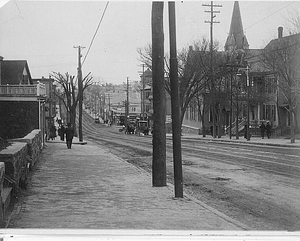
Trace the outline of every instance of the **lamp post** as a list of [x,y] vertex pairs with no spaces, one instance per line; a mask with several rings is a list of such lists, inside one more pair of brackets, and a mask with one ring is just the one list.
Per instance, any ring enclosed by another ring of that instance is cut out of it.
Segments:
[[240,68],[239,67],[238,72],[241,71],[239,70],[246,71],[246,80],[247,96],[247,125],[246,129],[247,135],[247,141],[250,141],[250,119],[249,121],[250,113],[249,96],[250,81],[249,78],[249,67],[248,64],[246,68]]

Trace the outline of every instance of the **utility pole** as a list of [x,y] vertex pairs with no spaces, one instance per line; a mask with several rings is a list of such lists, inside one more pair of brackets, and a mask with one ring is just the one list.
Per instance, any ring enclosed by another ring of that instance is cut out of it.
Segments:
[[82,57],[81,53],[81,49],[85,48],[86,47],[78,46],[74,46],[74,48],[78,48],[78,89],[79,107],[79,141],[81,142],[83,141],[82,126],[82,114],[83,96],[83,87],[82,76],[82,72],[81,57]]
[[183,198],[183,189],[182,166],[181,139],[181,132],[180,109],[180,105],[178,85],[178,69],[176,43],[176,25],[175,6],[175,2],[168,2],[169,12],[169,25],[170,47],[170,79],[171,95],[172,117],[172,129],[173,151],[173,163],[174,169],[175,197]]
[[127,99],[125,105],[125,124],[126,128],[128,127],[128,123],[129,107],[129,79],[127,76],[126,93]]
[[250,87],[249,70],[250,70],[248,64],[247,64],[246,68],[240,68],[239,67],[238,72],[241,71],[245,71],[246,75],[246,80],[247,96],[247,118],[246,135],[247,133],[246,137],[247,141],[250,141],[250,99],[249,101],[250,97],[250,89],[249,91]]
[[144,72],[145,74],[144,69],[145,65],[143,63],[142,68],[143,66],[142,82],[142,94],[141,96],[142,100],[142,104],[141,109],[143,121],[145,117],[144,118],[145,108],[145,103],[144,105],[145,97],[145,91],[144,93],[145,89],[145,81]]
[[220,11],[214,11],[214,7],[222,7],[222,5],[215,5],[214,6],[213,1],[211,1],[211,4],[202,4],[202,6],[207,6],[211,8],[210,10],[206,10],[205,12],[207,12],[211,14],[211,18],[210,21],[207,21],[206,19],[205,23],[210,23],[210,58],[210,69],[211,87],[211,101],[212,105],[213,127],[213,138],[216,138],[216,115],[215,110],[216,112],[215,105],[215,92],[213,80],[213,24],[215,23],[219,23],[219,21],[216,21],[212,20],[216,17],[215,13],[220,13]]
[[108,106],[108,113],[109,113],[108,117],[111,118],[112,121],[112,116],[110,116],[111,107],[110,109],[111,103],[111,96],[108,92],[107,96],[108,98],[108,103],[109,101]]
[[153,148],[152,171],[152,182],[154,187],[166,186],[166,129],[165,125],[166,117],[166,94],[165,90],[164,67],[164,39],[163,18],[164,2],[153,1],[152,4],[151,29],[152,31],[152,57],[153,91]]

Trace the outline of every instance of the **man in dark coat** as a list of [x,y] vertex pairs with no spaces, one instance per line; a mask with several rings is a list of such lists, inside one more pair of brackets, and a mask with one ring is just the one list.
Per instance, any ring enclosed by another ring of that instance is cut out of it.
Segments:
[[270,138],[271,134],[271,126],[269,121],[268,120],[266,127],[266,131],[268,139]]
[[70,123],[68,123],[68,125],[66,129],[65,128],[66,138],[66,142],[68,149],[71,149],[73,137],[74,137],[74,130]]
[[247,123],[244,127],[244,138],[247,139]]
[[262,122],[260,126],[261,134],[262,139],[264,139],[264,137],[266,126],[265,127],[264,122]]
[[61,125],[61,129],[60,127],[61,131],[61,140],[64,141],[65,133],[65,129],[64,125]]

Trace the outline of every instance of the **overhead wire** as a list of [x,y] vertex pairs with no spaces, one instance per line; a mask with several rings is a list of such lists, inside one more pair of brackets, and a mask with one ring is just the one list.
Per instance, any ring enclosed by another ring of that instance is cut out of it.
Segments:
[[102,22],[108,6],[109,2],[109,0],[106,4],[105,8],[102,14],[101,18],[94,34],[90,44],[88,48],[87,52],[83,60],[82,65],[83,65],[88,55],[93,43],[99,29]]
[[262,21],[263,21],[276,13],[284,9],[285,8],[286,8],[292,4],[296,2],[292,2],[290,3],[276,11],[270,14],[257,22],[245,28],[245,30],[248,29]]
[[[262,19],[261,19],[249,26],[243,29],[243,32],[248,29],[261,22],[265,20],[271,16],[277,13],[291,5],[295,3],[295,1],[291,2],[290,2],[286,5],[280,8],[279,10],[275,11],[272,13],[268,15]],[[225,41],[226,43],[226,40],[222,40],[221,42],[220,40],[220,44],[224,43]]]

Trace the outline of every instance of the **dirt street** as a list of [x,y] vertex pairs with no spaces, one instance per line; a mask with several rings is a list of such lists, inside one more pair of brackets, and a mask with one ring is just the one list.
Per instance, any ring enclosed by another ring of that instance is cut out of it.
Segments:
[[[246,168],[236,165],[212,161],[208,160],[205,156],[192,157],[190,153],[183,153],[183,163],[184,191],[232,218],[236,219],[250,227],[253,230],[279,230],[300,231],[300,194],[298,190],[299,184],[299,178],[276,175],[258,169]],[[131,163],[151,172],[151,165],[152,159],[151,152],[133,148],[126,147],[115,144],[104,142],[100,142],[110,151]],[[172,155],[169,150],[167,157],[167,169],[168,181],[173,183],[173,170]]]

